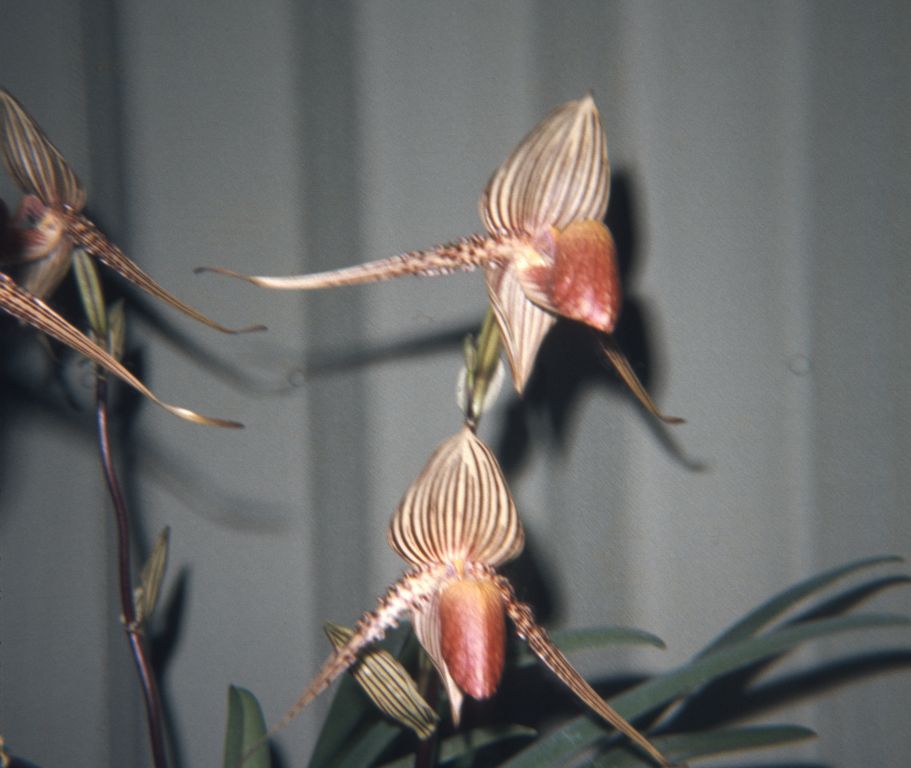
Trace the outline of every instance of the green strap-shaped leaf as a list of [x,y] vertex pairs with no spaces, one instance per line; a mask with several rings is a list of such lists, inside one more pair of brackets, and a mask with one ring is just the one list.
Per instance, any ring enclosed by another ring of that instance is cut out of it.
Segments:
[[[224,768],[271,768],[270,752],[268,746],[264,741],[267,731],[261,707],[253,694],[244,688],[229,685],[228,694],[228,711],[223,764]],[[246,757],[247,752],[259,743],[262,747]]]
[[799,583],[781,592],[759,606],[733,625],[700,652],[699,656],[705,656],[725,645],[754,635],[758,630],[783,614],[802,600],[822,590],[838,580],[861,570],[882,564],[902,562],[902,558],[897,556],[880,556],[856,561],[820,574]]
[[[524,726],[512,725],[498,727],[473,729],[466,732],[452,736],[442,741],[437,762],[441,766],[475,752],[481,749],[510,739],[534,737],[537,733],[534,729]],[[383,765],[382,768],[411,768],[414,764],[415,759],[413,755],[409,755]]]
[[[654,634],[636,628],[617,626],[588,627],[558,630],[549,633],[552,642],[565,653],[604,649],[616,645],[643,644],[663,649],[667,647],[664,642]],[[537,658],[523,645],[515,660],[515,666],[520,667],[527,666],[537,662]]]
[[782,628],[765,635],[731,643],[709,655],[700,657],[680,669],[655,677],[613,699],[614,706],[629,719],[637,717],[655,707],[668,702],[716,678],[769,657],[783,653],[804,642],[849,631],[888,627],[911,626],[911,619],[897,614],[857,614],[812,621]]
[[[747,750],[781,745],[814,737],[815,733],[807,728],[795,726],[769,725],[763,726],[723,729],[694,733],[674,734],[653,738],[655,745],[671,759],[680,762],[695,758],[715,755],[726,752]],[[617,748],[597,757],[587,764],[591,768],[640,768],[653,766],[640,753],[623,748]]]
[[364,766],[375,766],[382,755],[403,732],[401,728],[387,719],[379,719],[355,733],[350,745],[341,755],[337,755],[323,764],[328,768],[364,768]]

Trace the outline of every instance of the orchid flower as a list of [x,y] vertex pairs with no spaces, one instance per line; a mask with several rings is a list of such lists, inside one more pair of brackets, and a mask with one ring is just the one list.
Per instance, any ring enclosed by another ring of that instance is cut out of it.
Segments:
[[291,290],[310,290],[380,281],[406,275],[425,276],[483,267],[489,299],[497,318],[517,392],[523,393],[541,343],[559,316],[578,321],[604,333],[604,352],[648,411],[668,422],[681,421],[661,414],[611,336],[621,308],[621,291],[614,239],[602,221],[608,207],[610,176],[604,129],[594,99],[589,95],[579,100],[566,102],[550,113],[526,137],[492,176],[479,200],[480,215],[487,231],[445,244],[339,270],[289,277],[250,276],[219,268],[197,268],[236,277],[262,287]]
[[5,257],[4,262],[18,266],[18,284],[38,299],[44,299],[52,293],[64,278],[71,265],[72,245],[63,235],[61,221],[34,195],[26,195],[22,199],[10,227],[11,239],[16,249]]
[[259,325],[236,331],[221,326],[172,296],[114,246],[81,211],[85,203],[85,193],[77,177],[34,121],[7,91],[0,89],[0,143],[7,168],[20,187],[27,192],[11,225],[12,252],[3,254],[8,263],[26,265],[27,273],[22,285],[0,271],[0,309],[85,356],[176,416],[203,425],[230,427],[240,426],[237,422],[203,416],[193,411],[163,402],[106,350],[76,328],[41,300],[54,290],[70,268],[74,250],[82,248],[154,296],[163,300],[201,322],[228,333],[262,329]]
[[[446,688],[454,724],[458,724],[465,695],[484,700],[496,692],[504,669],[507,617],[536,656],[591,709],[662,766],[672,765],[652,744],[593,690],[535,621],[530,607],[519,601],[510,582],[496,571],[498,566],[516,557],[524,546],[524,533],[512,497],[494,454],[467,424],[455,435],[441,444],[405,495],[391,521],[387,537],[390,546],[411,566],[407,573],[386,591],[374,612],[364,614],[346,641],[339,645],[298,700],[269,732],[271,736],[284,727],[341,674],[357,662],[361,655],[404,617],[409,616],[419,641],[432,660]],[[382,676],[375,681],[374,692],[385,685]]]
[[[0,87],[0,125],[4,160],[9,172],[26,196],[20,209],[19,226],[26,230],[27,251],[26,260],[48,258],[67,263],[71,247],[80,247],[145,291],[205,325],[226,333],[239,333],[263,330],[263,326],[254,326],[238,329],[227,328],[187,305],[168,292],[131,260],[99,230],[95,224],[82,213],[86,200],[86,194],[78,178],[40,128],[11,94]],[[65,274],[65,268],[61,267],[60,278]]]

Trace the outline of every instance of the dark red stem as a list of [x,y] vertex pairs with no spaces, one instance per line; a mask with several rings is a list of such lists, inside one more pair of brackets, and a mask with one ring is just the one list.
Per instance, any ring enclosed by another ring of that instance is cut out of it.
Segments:
[[[421,695],[433,709],[438,709],[439,687],[437,682],[436,671],[421,649],[419,653],[418,688]],[[433,768],[438,764],[439,742],[438,736],[439,726],[431,736],[419,742],[415,753],[414,768]]]
[[119,586],[122,615],[128,639],[140,679],[144,697],[154,764],[156,768],[167,768],[161,701],[148,657],[141,628],[136,620],[131,573],[129,529],[127,510],[122,491],[113,464],[109,435],[107,381],[103,375],[98,375],[96,387],[96,418],[101,462],[111,498],[113,502],[117,533]]

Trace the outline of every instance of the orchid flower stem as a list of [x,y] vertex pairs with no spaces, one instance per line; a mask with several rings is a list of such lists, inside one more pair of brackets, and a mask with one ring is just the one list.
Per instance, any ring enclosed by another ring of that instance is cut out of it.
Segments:
[[[110,440],[108,382],[104,372],[96,368],[96,420],[100,461],[112,501],[117,530],[118,576],[122,619],[143,690],[153,758],[155,768],[167,768],[161,701],[145,644],[141,621],[137,615],[131,572],[129,522],[125,499],[114,466]],[[107,313],[101,284],[93,264],[82,252],[74,254],[74,265],[79,293],[95,338],[100,340],[112,355],[119,356],[118,348],[122,340],[122,315],[115,311]]]
[[128,517],[125,501],[113,464],[109,432],[107,380],[103,374],[98,374],[96,386],[96,415],[101,463],[113,504],[117,531],[119,588],[123,620],[130,646],[138,672],[145,702],[153,759],[155,768],[167,768],[161,701],[134,605],[130,561],[130,543]]
[[[433,707],[437,708],[439,696],[438,680],[430,658],[420,649],[418,655],[418,669],[417,682],[420,695]],[[428,738],[420,741],[415,751],[414,768],[434,768],[437,764],[439,741],[439,729],[436,729]]]
[[466,349],[466,366],[468,373],[467,385],[468,392],[467,421],[475,429],[484,409],[484,403],[492,381],[496,373],[502,344],[499,330],[493,310],[488,307],[478,337],[470,341],[470,349]]

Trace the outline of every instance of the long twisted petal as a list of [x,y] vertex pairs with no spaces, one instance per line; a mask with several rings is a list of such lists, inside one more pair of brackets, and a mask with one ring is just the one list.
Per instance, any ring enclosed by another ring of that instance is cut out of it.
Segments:
[[673,764],[664,757],[654,745],[614,709],[604,701],[583,677],[579,674],[562,653],[552,642],[543,628],[538,625],[529,606],[517,600],[513,589],[508,580],[501,576],[494,577],[506,604],[507,613],[514,624],[518,635],[526,640],[533,653],[566,685],[575,693],[578,698],[613,727],[625,735],[664,768],[673,768]]
[[508,257],[510,252],[508,244],[480,235],[473,235],[451,243],[438,245],[428,249],[414,251],[337,270],[294,276],[277,277],[246,275],[228,269],[216,267],[201,267],[194,269],[196,273],[212,272],[243,280],[261,287],[282,290],[314,290],[363,284],[387,280],[405,276],[428,276],[451,273],[455,271],[471,271],[477,266]]
[[79,331],[42,301],[25,291],[6,275],[0,272],[0,308],[80,353],[119,378],[161,407],[178,417],[202,425],[237,428],[243,426],[237,422],[203,416],[191,410],[163,402],[140,380],[105,350]]
[[104,264],[154,297],[163,301],[193,319],[223,333],[234,334],[254,332],[266,330],[264,325],[254,325],[235,329],[224,326],[183,302],[168,291],[124,254],[122,250],[108,240],[91,221],[82,216],[68,218],[68,231],[77,244],[96,257]]
[[245,759],[262,747],[266,740],[283,729],[309,704],[356,661],[359,653],[367,646],[382,639],[387,630],[397,625],[402,615],[428,602],[439,580],[439,574],[427,569],[407,574],[387,590],[374,612],[365,614],[358,622],[353,633],[346,643],[335,651],[326,661],[321,669],[298,699],[287,711],[280,720],[271,727],[265,737],[247,752]]
[[648,412],[668,424],[680,424],[686,422],[682,418],[663,414],[649,394],[630,364],[626,356],[618,346],[614,337],[609,334],[600,338],[601,349],[624,381],[639,401]]

